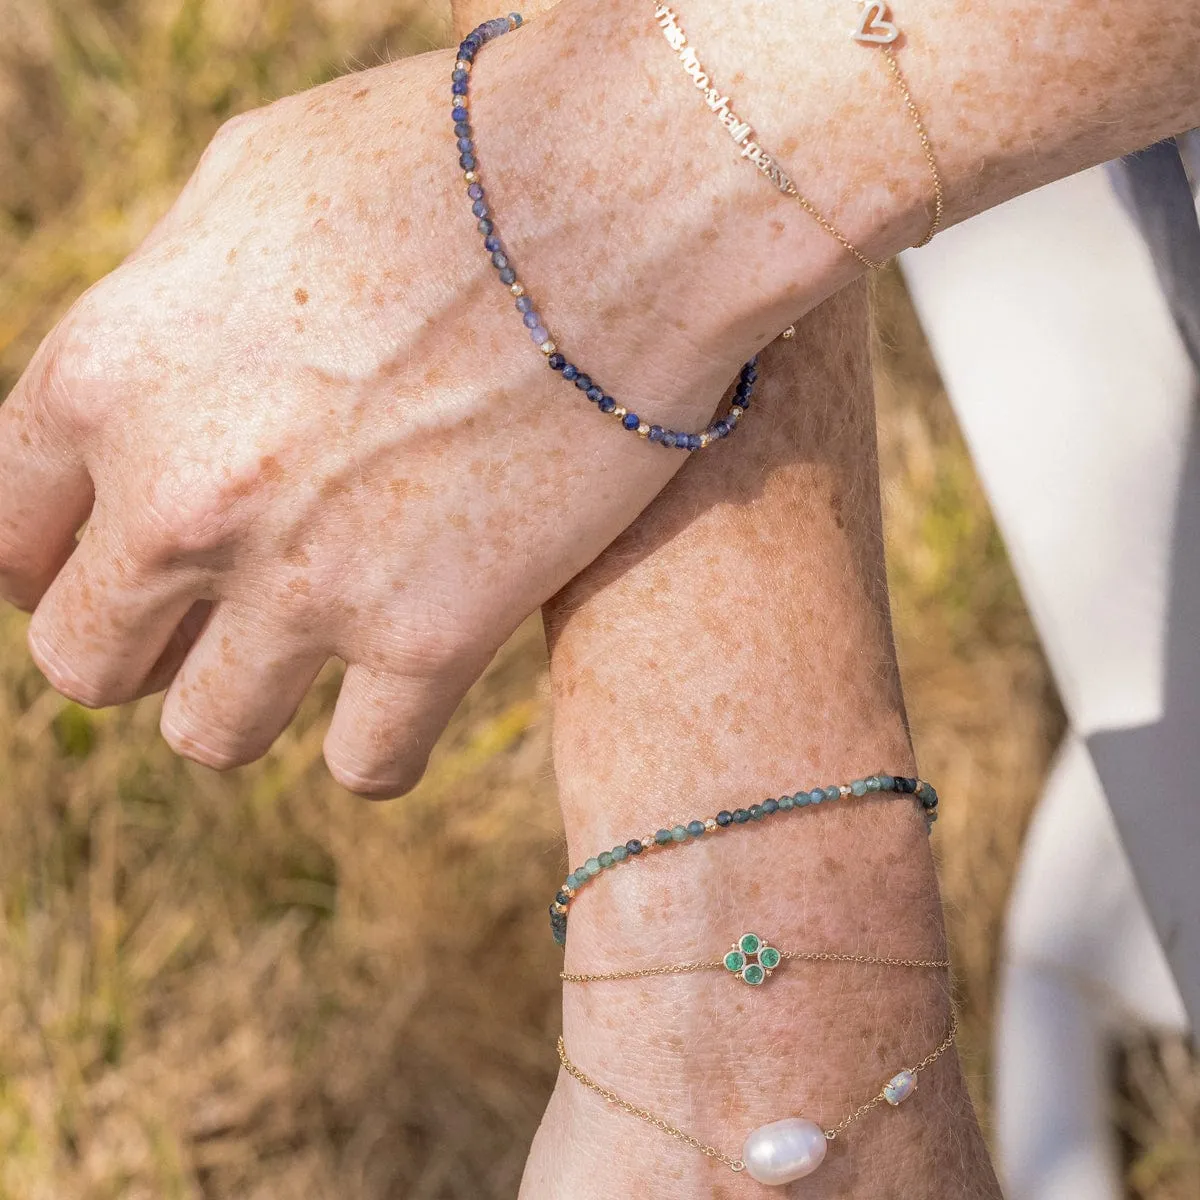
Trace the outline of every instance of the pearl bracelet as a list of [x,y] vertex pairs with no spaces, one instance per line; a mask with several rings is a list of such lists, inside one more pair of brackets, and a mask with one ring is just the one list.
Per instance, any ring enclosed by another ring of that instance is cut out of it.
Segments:
[[860,798],[871,794],[916,795],[930,829],[937,818],[938,796],[932,785],[918,778],[879,773],[855,780],[849,784],[832,785],[770,799],[748,807],[722,811],[704,820],[696,819],[627,842],[588,860],[569,874],[557,893],[549,910],[552,935],[560,945],[565,945],[569,906],[579,890],[602,872],[635,858],[647,851],[666,848],[730,828],[776,815],[850,797]]
[[451,79],[454,129],[467,191],[483,242],[501,281],[512,296],[531,339],[545,357],[548,365],[595,404],[600,412],[618,419],[622,428],[653,443],[690,452],[699,450],[730,435],[749,405],[757,375],[757,355],[742,366],[728,411],[701,432],[685,432],[646,422],[638,414],[621,405],[589,376],[560,353],[502,244],[479,174],[473,130],[469,113],[469,80],[475,57],[484,44],[522,25],[520,13],[510,13],[507,17],[495,18],[480,25],[460,43]]
[[673,1138],[720,1162],[736,1173],[745,1172],[757,1182],[768,1185],[784,1185],[809,1175],[821,1165],[829,1145],[850,1125],[882,1103],[895,1107],[911,1096],[916,1087],[917,1076],[929,1067],[953,1045],[958,1031],[957,1016],[952,1011],[949,1029],[943,1041],[920,1062],[894,1074],[876,1095],[856,1108],[833,1127],[824,1130],[816,1121],[801,1117],[788,1117],[765,1124],[751,1131],[744,1141],[740,1158],[729,1155],[691,1135],[649,1110],[633,1104],[591,1078],[568,1057],[563,1037],[558,1038],[557,1049],[562,1067],[571,1077],[615,1107],[652,1125]]

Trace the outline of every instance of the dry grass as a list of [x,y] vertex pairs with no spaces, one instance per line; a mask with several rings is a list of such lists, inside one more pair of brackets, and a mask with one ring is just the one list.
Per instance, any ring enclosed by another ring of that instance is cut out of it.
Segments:
[[[337,1197],[479,1200],[513,1196],[526,1147],[553,1077],[557,958],[541,916],[563,856],[548,764],[543,653],[536,621],[524,626],[459,712],[419,792],[398,806],[366,806],[333,788],[319,766],[320,729],[337,681],[330,674],[265,762],[222,779],[175,760],[156,739],[156,703],[91,715],[50,693],[22,652],[23,618],[0,614],[0,1200]],[[335,0],[5,0],[0,41],[0,395],[65,302],[119,260],[163,209],[214,127],[228,114],[353,66],[432,45],[446,30],[442,10]],[[902,657],[922,765],[950,799],[938,839],[965,1014],[963,1039],[980,1101],[986,1103],[987,1044],[999,922],[1019,839],[1062,718],[994,529],[898,282],[882,286],[881,399],[890,550]],[[1196,1196],[1200,1076],[1181,1046],[1140,1046],[1130,1051],[1121,1121],[1129,1140],[1131,1194],[1149,1200]]]

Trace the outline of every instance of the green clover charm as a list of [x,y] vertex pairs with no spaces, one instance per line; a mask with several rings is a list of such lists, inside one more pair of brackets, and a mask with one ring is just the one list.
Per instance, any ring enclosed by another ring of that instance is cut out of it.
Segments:
[[758,935],[751,932],[742,935],[723,959],[724,967],[752,987],[762,985],[781,961],[781,953]]

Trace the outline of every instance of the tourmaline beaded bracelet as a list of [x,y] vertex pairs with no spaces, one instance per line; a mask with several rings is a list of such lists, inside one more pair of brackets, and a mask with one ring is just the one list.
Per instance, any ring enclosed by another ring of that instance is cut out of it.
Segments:
[[502,284],[507,287],[531,339],[545,357],[547,364],[604,413],[618,420],[622,428],[653,443],[690,452],[699,450],[730,435],[749,406],[757,376],[757,355],[741,367],[729,410],[701,432],[684,432],[649,423],[627,407],[619,404],[592,377],[560,353],[502,244],[480,177],[469,110],[469,82],[474,60],[484,44],[522,25],[521,14],[512,13],[481,24],[461,41],[452,73],[452,117],[467,194],[488,254]]
[[589,859],[569,874],[550,905],[550,920],[553,937],[558,944],[565,946],[569,906],[580,889],[603,872],[648,852],[671,847],[738,826],[848,797],[864,797],[870,794],[914,795],[919,802],[930,828],[937,818],[938,796],[932,784],[918,778],[879,773],[855,780],[849,784],[832,785],[770,799],[731,811],[723,810],[714,816],[660,829],[639,839],[633,839]]

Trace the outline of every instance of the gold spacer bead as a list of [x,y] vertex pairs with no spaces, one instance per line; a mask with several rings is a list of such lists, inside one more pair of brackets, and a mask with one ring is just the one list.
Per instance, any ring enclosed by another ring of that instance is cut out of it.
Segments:
[[464,172],[464,180],[469,184],[475,184],[478,180],[477,173],[473,170],[468,170]]
[[553,910],[559,914],[567,913],[567,906],[559,902],[555,901],[553,905]]
[[707,832],[711,832],[719,828],[719,827],[715,819],[710,817],[705,822],[705,828]]
[[701,448],[707,447],[711,442],[711,437],[706,431],[700,435]]
[[627,415],[627,409],[623,407],[619,406],[614,408],[611,415],[619,419]]
[[796,330],[794,324],[788,326],[782,333],[780,336],[785,340],[792,340],[795,336]]
[[525,294],[525,290],[522,284],[518,281],[510,285],[510,291],[512,295],[519,297]]
[[560,890],[570,898],[574,898],[576,893],[576,889],[570,887],[564,883]]
[[469,72],[471,69],[472,65],[470,61],[460,59],[455,61],[455,69],[461,70]]
[[730,416],[735,420],[744,414],[744,409],[739,406],[733,405],[730,410]]
[[851,786],[842,784],[839,788],[839,792],[842,797],[846,797],[852,794]]
[[657,843],[655,839],[655,835],[653,833],[641,838],[644,849],[653,849],[657,847]]
[[539,348],[544,355],[548,356],[552,354],[556,351],[556,344],[551,340],[547,340],[541,344]]
[[650,426],[644,422],[639,424],[637,431],[638,436],[645,438],[647,437],[650,430]]

